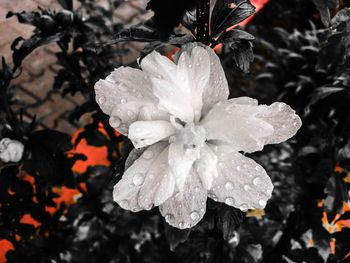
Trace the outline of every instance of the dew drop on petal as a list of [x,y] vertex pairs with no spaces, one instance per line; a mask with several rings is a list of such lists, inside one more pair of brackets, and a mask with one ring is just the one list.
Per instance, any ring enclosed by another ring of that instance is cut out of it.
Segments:
[[101,96],[98,98],[98,102],[101,104],[104,104],[106,101],[106,97],[105,96]]
[[261,207],[265,207],[267,203],[266,200],[260,199],[262,200],[258,200],[260,201],[258,202]]
[[209,193],[208,196],[215,201],[217,201],[217,196],[215,194],[211,193]]
[[124,98],[123,98],[119,101],[123,104],[124,104],[128,101]]
[[244,185],[244,187],[243,187],[245,191],[250,191],[251,189],[252,188],[248,185]]
[[146,150],[143,154],[143,158],[147,160],[151,159],[152,157],[153,159],[154,153],[150,150]]
[[200,216],[198,212],[197,211],[193,211],[190,215],[190,216],[193,221],[197,221],[198,220]]
[[174,216],[171,214],[167,214],[166,213],[165,218],[167,222],[172,222],[174,220]]
[[110,126],[114,128],[116,128],[120,126],[121,122],[121,120],[117,117],[112,116],[111,118],[110,116],[109,122]]
[[129,204],[130,203],[126,200],[122,200],[121,202],[120,200],[120,206],[123,207],[127,207]]
[[197,186],[194,188],[195,192],[199,192],[200,190],[201,189]]
[[135,114],[131,111],[129,110],[128,109],[127,114],[130,118],[131,117]]
[[258,177],[257,177],[253,179],[253,184],[256,186],[260,184],[261,184],[261,179]]
[[135,174],[132,180],[134,185],[137,186],[139,186],[143,184],[144,180],[144,175],[140,173],[136,173],[138,174]]
[[239,166],[236,167],[237,171],[241,171],[241,167]]
[[230,197],[228,197],[225,199],[225,203],[228,205],[233,205],[234,203],[234,198]]
[[179,228],[182,229],[183,229],[185,225],[184,222],[181,221],[179,224]]
[[239,208],[241,211],[245,212],[249,209],[248,208],[247,204],[241,204]]
[[227,182],[225,185],[226,190],[233,190],[233,183],[231,182]]
[[260,166],[255,166],[255,170],[258,171],[262,170],[261,169]]

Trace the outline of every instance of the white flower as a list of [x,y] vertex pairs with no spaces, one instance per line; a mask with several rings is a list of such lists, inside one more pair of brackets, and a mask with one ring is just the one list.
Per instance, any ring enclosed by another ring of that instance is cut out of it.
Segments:
[[8,138],[2,138],[0,142],[0,158],[3,162],[7,163],[8,162],[18,162],[21,160],[23,153],[24,147],[22,143],[16,140],[12,140]]
[[126,163],[126,170],[122,178],[115,186],[113,195],[116,202],[125,209],[134,211],[149,210],[154,206],[159,206],[160,211],[170,225],[181,229],[191,227],[198,223],[205,213],[207,197],[245,211],[249,209],[264,208],[274,187],[262,166],[238,151],[253,152],[262,150],[264,145],[283,142],[294,135],[301,125],[301,120],[289,106],[283,103],[275,103],[269,106],[260,104],[254,99],[246,97],[227,99],[229,94],[228,85],[218,57],[210,48],[193,43],[184,45],[175,63],[156,52],[145,57],[140,64],[142,70],[126,67],[118,68],[105,79],[97,82],[95,86],[97,101],[103,111],[110,116],[110,125],[131,139],[135,147]]

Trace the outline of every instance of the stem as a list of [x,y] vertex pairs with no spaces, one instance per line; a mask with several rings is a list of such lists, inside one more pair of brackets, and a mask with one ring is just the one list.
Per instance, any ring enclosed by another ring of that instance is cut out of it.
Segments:
[[206,45],[210,44],[209,30],[210,10],[210,0],[197,0],[197,41],[201,42]]

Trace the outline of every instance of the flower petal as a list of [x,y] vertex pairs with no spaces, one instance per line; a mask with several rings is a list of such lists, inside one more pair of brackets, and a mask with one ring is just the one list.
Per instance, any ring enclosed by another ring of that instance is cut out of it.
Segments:
[[247,209],[264,208],[268,199],[270,198],[273,189],[273,185],[269,177],[263,167],[258,164],[253,160],[239,153],[230,151],[221,146],[212,147],[218,158],[218,163],[217,167],[218,171],[218,177],[214,178],[213,183],[213,187],[209,190],[208,196],[215,200],[240,209],[245,212]]
[[[219,58],[212,48],[202,44],[198,43],[192,43],[182,46],[182,47],[178,62],[180,65],[182,54],[191,54],[192,59],[192,63],[190,64],[193,69],[190,77],[196,76],[195,83],[202,83],[200,92],[194,93],[197,98],[201,95],[202,105],[202,116],[206,115],[208,111],[212,108],[212,106],[218,102],[227,100],[229,94],[229,90],[227,80]],[[209,81],[207,81],[207,74],[209,78]]]
[[217,166],[217,157],[215,154],[207,144],[206,144],[201,148],[200,157],[194,164],[195,170],[196,170],[204,188],[209,190],[212,186],[212,182],[214,178],[218,176],[217,169],[216,164]]
[[158,52],[154,51],[143,59],[140,65],[143,71],[148,75],[152,84],[153,94],[159,99],[158,108],[167,112],[177,117],[186,122],[192,122],[194,115],[191,103],[190,90],[187,85],[183,86],[178,77],[177,68],[176,64],[166,57],[159,54]]
[[[115,186],[113,192],[113,198],[122,208],[136,212],[145,209],[151,209],[154,202],[154,196],[160,184],[164,184],[163,180],[169,181],[164,175],[163,171],[159,165],[159,159],[167,159],[168,150],[167,143],[157,143],[145,150],[139,159],[134,162],[125,172],[122,178]],[[144,202],[139,202],[146,199],[146,208]],[[172,193],[168,194],[169,198]]]
[[183,49],[180,55],[177,65],[177,69],[178,81],[180,80],[180,87],[186,89],[189,94],[194,113],[194,118],[196,122],[200,120],[203,102],[202,97],[203,91],[209,86],[210,70],[210,57],[206,49],[200,46],[195,46],[191,45],[192,48],[187,48]]
[[176,180],[176,184],[178,188],[181,192],[184,191],[184,186],[190,171],[193,165],[194,161],[198,159],[200,153],[198,148],[192,149],[185,149],[183,142],[174,142],[170,144],[169,149],[168,160],[170,171]]
[[157,103],[157,98],[152,93],[151,83],[148,79],[145,73],[140,70],[127,67],[120,67],[110,74],[105,80],[101,79],[95,84],[96,100],[103,112],[111,116],[110,123],[112,126],[124,134],[126,134],[130,123],[143,117],[140,111],[146,112],[147,110],[152,112],[153,119],[163,119],[166,114],[155,107]]
[[288,105],[280,102],[277,102],[265,107],[261,114],[258,114],[257,118],[258,117],[267,122],[273,126],[274,130],[273,134],[267,139],[267,144],[276,144],[285,141],[295,135],[297,131],[298,131],[302,124],[301,120],[298,115],[296,115],[294,110]]
[[175,133],[175,128],[171,123],[166,121],[159,120],[157,121],[139,121],[135,122],[130,125],[128,137],[132,142],[136,148],[141,148],[155,143],[166,138]]
[[210,77],[209,84],[204,91],[202,96],[203,100],[202,116],[206,115],[212,107],[214,105],[220,101],[226,101],[229,95],[229,90],[227,80],[219,58],[211,48],[207,46],[205,46],[210,58]]
[[283,103],[275,103],[269,106],[265,105],[258,105],[256,100],[245,97],[233,99],[224,102],[217,103],[207,115],[203,119],[201,123],[206,129],[207,140],[217,141],[221,143],[228,143],[237,151],[253,152],[263,149],[264,145],[272,143],[279,143],[286,140],[294,135],[301,126],[301,120],[289,106]]
[[[159,205],[172,196],[175,187],[174,178],[171,178],[172,175],[169,170],[168,157],[169,148],[167,145],[163,150],[154,160],[148,169],[144,183],[139,193],[138,201],[140,206],[147,210],[151,209],[155,205]],[[143,154],[143,158],[148,158],[152,155],[147,149]]]
[[183,229],[192,227],[198,223],[203,217],[205,213],[206,207],[207,191],[203,187],[198,177],[193,170],[191,170],[187,179],[184,186],[184,191],[175,194],[161,205],[160,205],[159,209],[161,213],[165,218],[166,222],[173,226],[177,228]]
[[216,140],[220,142],[227,143],[237,151],[253,152],[255,151],[262,150],[267,138],[273,134],[273,127],[268,123],[263,120],[256,117],[257,113],[262,109],[257,106],[238,104],[234,103],[231,99],[226,102],[218,102],[204,118],[201,123],[206,130],[206,136],[208,140]]

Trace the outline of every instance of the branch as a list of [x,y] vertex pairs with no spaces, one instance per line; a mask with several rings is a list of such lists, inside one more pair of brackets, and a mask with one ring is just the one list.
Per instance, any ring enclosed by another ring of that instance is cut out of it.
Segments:
[[209,30],[210,10],[210,0],[197,0],[197,41],[204,43],[202,44],[208,45],[210,41],[209,34]]

